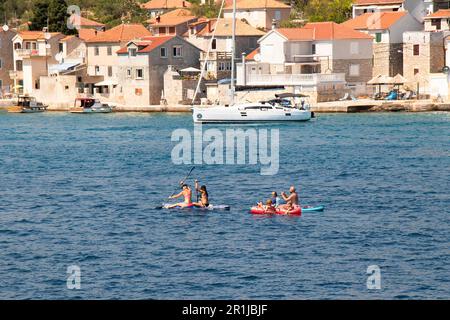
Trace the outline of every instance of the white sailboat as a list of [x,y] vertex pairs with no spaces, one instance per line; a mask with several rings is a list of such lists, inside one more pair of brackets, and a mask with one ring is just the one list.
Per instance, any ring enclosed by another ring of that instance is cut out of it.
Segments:
[[[242,103],[235,103],[235,79],[236,35],[236,0],[233,0],[233,19],[232,42],[232,54],[231,87],[230,93],[232,103],[229,105],[220,105],[212,107],[193,107],[193,121],[196,123],[219,123],[254,122],[265,122],[272,121],[276,122],[283,121],[309,121],[313,116],[309,104],[305,100],[306,96],[299,94],[285,94],[276,96],[276,100]],[[203,77],[204,66],[193,101],[195,101],[196,95],[201,81]],[[219,20],[223,8],[224,0],[219,15]],[[212,40],[216,34],[214,29]],[[209,48],[207,56],[209,56]],[[297,99],[301,99],[300,103]]]

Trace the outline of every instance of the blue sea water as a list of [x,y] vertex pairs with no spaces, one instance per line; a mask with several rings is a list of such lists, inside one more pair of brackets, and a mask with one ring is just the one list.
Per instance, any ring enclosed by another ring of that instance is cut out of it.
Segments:
[[[309,123],[254,126],[280,129],[280,172],[273,176],[262,176],[255,165],[197,165],[193,175],[208,185],[212,203],[232,205],[230,212],[170,212],[153,209],[169,195],[191,166],[172,164],[170,154],[175,143],[171,141],[172,130],[179,128],[194,128],[189,114],[122,114],[81,116],[58,113],[19,115],[0,113],[0,299],[420,299],[449,299],[450,293],[450,113],[392,114],[324,114]],[[292,183],[299,187],[302,204],[321,204],[326,206],[324,213],[309,213],[299,217],[258,217],[248,214],[248,208],[257,201],[267,199],[271,190],[287,190]],[[81,290],[67,290],[67,268],[70,264],[81,267]],[[369,265],[378,265],[381,270],[381,290],[368,290],[366,285]]]

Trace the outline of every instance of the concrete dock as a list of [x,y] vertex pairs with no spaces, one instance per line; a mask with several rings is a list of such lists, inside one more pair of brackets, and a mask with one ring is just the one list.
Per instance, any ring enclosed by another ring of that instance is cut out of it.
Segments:
[[345,101],[321,102],[312,106],[312,111],[319,113],[345,113],[368,112],[419,112],[442,111],[450,111],[450,102],[448,103],[433,102],[432,100],[401,100],[391,101],[377,100],[363,99],[354,101],[349,100]]

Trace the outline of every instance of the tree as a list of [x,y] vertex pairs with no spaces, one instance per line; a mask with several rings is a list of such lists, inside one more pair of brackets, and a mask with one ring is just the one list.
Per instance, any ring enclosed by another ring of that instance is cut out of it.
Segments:
[[352,0],[309,0],[307,4],[302,4],[300,7],[308,21],[314,22],[329,21],[333,21],[337,23],[341,23],[351,18],[352,6]]
[[49,1],[47,0],[37,0],[34,4],[33,11],[33,15],[31,19],[31,21],[30,30],[37,31],[42,31],[43,28],[47,26],[48,21],[48,17]]
[[73,32],[69,32],[67,25],[67,20],[69,16],[67,12],[68,7],[65,1],[61,0],[49,0],[48,13],[49,31],[54,32],[60,32],[64,34],[68,34]]

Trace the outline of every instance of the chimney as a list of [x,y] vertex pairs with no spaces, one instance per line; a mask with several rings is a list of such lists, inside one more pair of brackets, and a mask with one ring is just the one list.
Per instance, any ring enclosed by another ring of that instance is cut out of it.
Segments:
[[182,2],[182,7],[185,8],[186,6],[185,1]]
[[160,23],[161,22],[161,18],[160,15],[157,15],[156,20],[157,23]]
[[272,30],[275,30],[277,27],[277,21],[274,19],[272,19]]

